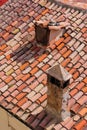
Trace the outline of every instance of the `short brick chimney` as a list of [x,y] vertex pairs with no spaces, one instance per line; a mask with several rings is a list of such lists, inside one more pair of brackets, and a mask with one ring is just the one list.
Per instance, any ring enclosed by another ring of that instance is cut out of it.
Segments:
[[65,31],[65,27],[69,25],[67,22],[60,22],[48,21],[44,20],[46,21],[36,21],[35,24],[35,37],[37,42],[37,46],[38,45],[42,47],[44,47],[45,45],[45,47],[49,45],[49,44],[52,40],[56,41],[63,35]]
[[72,78],[71,74],[68,73],[61,65],[57,64],[56,64],[48,70],[47,71],[48,80],[47,81],[48,92],[47,95],[48,95],[47,100],[47,110],[57,117],[57,118],[59,122],[62,121],[69,116],[70,116],[70,110],[69,112],[68,107],[69,91],[68,87],[70,80],[71,76]]

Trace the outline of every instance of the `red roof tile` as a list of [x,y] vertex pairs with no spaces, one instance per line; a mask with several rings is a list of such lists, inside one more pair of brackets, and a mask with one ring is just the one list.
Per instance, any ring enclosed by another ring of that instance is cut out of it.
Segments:
[[[40,0],[36,0],[28,1],[30,0],[23,1],[21,0],[16,3],[13,1],[9,1],[4,5],[0,7],[1,16],[0,25],[1,23],[0,34],[0,92],[0,104],[4,107],[9,111],[10,111],[21,119],[34,129],[39,130],[47,129],[47,128],[55,130],[62,129],[74,129],[78,130],[82,129],[82,130],[86,129],[87,120],[86,116],[87,110],[86,102],[87,104],[87,80],[86,76],[87,76],[86,52],[87,48],[86,41],[86,34],[87,30],[86,23],[86,19],[87,15],[85,10],[81,10],[77,8],[77,9],[60,4],[58,5],[54,3],[49,2],[45,3]],[[65,69],[72,74],[71,82],[69,86],[70,92],[70,97],[68,106],[74,116],[68,119],[63,122],[58,123],[52,116],[47,113],[45,109],[47,102],[47,88],[46,84],[47,80],[46,70],[52,66],[55,62],[59,62]],[[51,19],[53,18],[59,21],[63,18],[64,20],[64,14],[67,14],[67,18],[69,19],[70,25],[66,30],[64,34],[60,39],[55,42],[52,40],[46,50],[36,46],[35,40],[33,40],[34,30],[33,20],[46,19]],[[5,11],[9,13],[9,15],[4,13]],[[26,115],[24,114],[29,111],[29,114]],[[11,9],[14,8],[14,11]]]
[[76,124],[74,128],[77,130],[82,129],[83,129],[86,124],[87,124],[86,120],[82,120],[77,124]]

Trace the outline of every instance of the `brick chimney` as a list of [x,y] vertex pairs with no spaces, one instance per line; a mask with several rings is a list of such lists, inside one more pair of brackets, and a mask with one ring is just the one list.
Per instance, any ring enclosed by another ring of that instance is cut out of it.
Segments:
[[62,35],[63,37],[63,35],[65,31],[65,27],[69,25],[67,22],[59,22],[61,23],[53,21],[49,21],[45,20],[46,21],[36,21],[34,22],[35,26],[35,37],[37,42],[37,46],[38,45],[42,47],[45,47],[49,45],[49,44],[52,40],[57,41]]
[[57,118],[59,122],[62,121],[69,116],[70,116],[70,110],[69,112],[68,107],[69,91],[68,87],[70,80],[71,76],[72,78],[71,74],[68,73],[61,65],[57,64],[56,64],[48,70],[47,71],[48,80],[47,81],[48,92],[47,95],[48,95],[47,98],[47,110],[52,113],[56,118],[57,116]]

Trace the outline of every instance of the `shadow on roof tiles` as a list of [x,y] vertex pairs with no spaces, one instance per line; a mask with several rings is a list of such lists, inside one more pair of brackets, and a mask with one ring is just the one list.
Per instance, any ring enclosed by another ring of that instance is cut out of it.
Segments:
[[42,56],[40,55],[44,54],[45,50],[37,46],[36,47],[36,42],[35,41],[31,42],[33,43],[29,42],[26,44],[25,44],[17,49],[18,50],[13,51],[13,54],[12,52],[11,56],[13,59],[13,60],[18,62],[19,64],[19,62],[23,63],[27,61],[33,60],[34,57],[34,60],[38,58],[40,57],[38,56]]

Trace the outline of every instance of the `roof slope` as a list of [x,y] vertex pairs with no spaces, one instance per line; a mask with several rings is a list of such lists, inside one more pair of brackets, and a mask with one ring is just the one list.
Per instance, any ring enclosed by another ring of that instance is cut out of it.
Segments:
[[67,4],[73,7],[77,7],[85,9],[87,9],[87,1],[85,0],[56,0],[54,1],[59,1],[63,3]]
[[[13,0],[6,3],[6,5],[1,6],[0,11],[1,12],[0,19],[0,104],[15,115],[20,119],[26,123],[30,127],[35,130],[42,130],[45,128],[50,130],[51,129],[55,130],[66,129],[70,130],[71,129],[82,130],[86,129],[87,119],[87,18],[87,14],[82,11],[76,10],[68,7],[64,7],[60,5],[59,6],[49,2],[45,3],[38,0],[23,0],[17,1]],[[52,118],[51,115],[47,114],[45,110],[47,95],[46,78],[47,80],[46,70],[52,66],[56,61],[63,66],[68,72],[72,74],[72,78],[70,86],[69,85],[70,90],[70,94],[69,107],[75,115],[71,118],[67,119],[59,124],[58,124],[57,120]],[[32,21],[42,19],[42,20],[46,18],[50,19],[52,18],[60,20],[63,14],[67,14],[71,25],[66,31],[63,37],[61,37],[55,44],[52,40],[50,44],[51,45],[47,48],[50,53],[47,53],[42,49],[36,46],[35,40],[29,43],[29,39],[31,41],[33,37],[34,33],[34,29]]]

